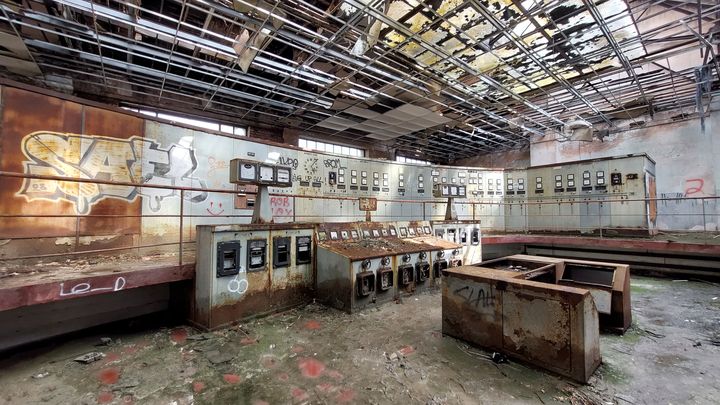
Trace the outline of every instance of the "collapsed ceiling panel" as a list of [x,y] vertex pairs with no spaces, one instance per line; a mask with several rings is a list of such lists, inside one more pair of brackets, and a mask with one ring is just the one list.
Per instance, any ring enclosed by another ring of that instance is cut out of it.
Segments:
[[715,2],[661,2],[645,0],[365,0],[308,1],[304,0],[224,0],[209,2],[130,0],[21,0],[16,5],[0,4],[0,75],[109,102],[162,107],[199,115],[210,113],[236,123],[284,124],[353,142],[383,143],[401,150],[420,151],[425,158],[438,161],[522,146],[534,135],[562,130],[564,123],[581,119],[593,125],[613,126],[620,119],[634,119],[654,112],[697,105],[698,76],[712,82],[701,103],[718,90],[717,44],[720,40],[720,6]]

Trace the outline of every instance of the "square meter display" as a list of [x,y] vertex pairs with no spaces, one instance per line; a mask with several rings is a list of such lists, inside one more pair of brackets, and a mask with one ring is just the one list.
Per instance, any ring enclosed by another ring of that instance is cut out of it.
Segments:
[[275,179],[275,171],[273,167],[271,166],[260,165],[259,168],[259,181],[262,183],[269,183],[274,181]]

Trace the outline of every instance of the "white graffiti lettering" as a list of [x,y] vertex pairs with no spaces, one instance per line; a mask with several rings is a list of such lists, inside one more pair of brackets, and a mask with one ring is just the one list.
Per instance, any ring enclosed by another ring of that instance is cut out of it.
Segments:
[[233,293],[240,295],[244,294],[248,289],[249,285],[247,279],[240,279],[237,274],[228,284],[228,292]]
[[102,287],[92,288],[91,284],[87,282],[79,283],[73,286],[69,291],[65,292],[65,283],[63,282],[60,283],[60,297],[76,295],[81,295],[93,292],[104,291],[118,291],[123,290],[126,284],[126,279],[123,277],[118,277],[115,281],[111,287]]
[[240,276],[246,273],[245,267],[240,266],[238,270],[238,274],[232,279],[228,283],[227,288],[230,293],[241,295],[245,293],[248,290],[249,286],[248,282],[246,278],[240,278]]
[[[22,150],[28,160],[24,162],[26,174],[58,176],[128,183],[205,188],[205,181],[190,176],[198,169],[194,150],[174,143],[164,150],[156,140],[134,136],[129,139],[39,131],[23,137]],[[36,179],[25,179],[21,189],[17,194],[31,200],[67,201],[73,203],[78,214],[88,214],[93,205],[107,198],[133,201],[139,196],[144,196],[149,208],[157,213],[164,199],[181,195],[178,190],[118,185],[109,185]],[[207,199],[207,192],[184,192],[184,199],[197,204]]]

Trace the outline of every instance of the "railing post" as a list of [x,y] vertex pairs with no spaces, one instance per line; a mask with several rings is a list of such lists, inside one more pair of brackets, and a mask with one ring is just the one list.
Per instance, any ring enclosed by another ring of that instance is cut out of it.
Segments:
[[81,222],[79,214],[76,214],[76,228],[75,233],[74,250],[76,253],[79,249],[80,229],[80,222]]
[[602,214],[602,201],[599,200],[598,203],[598,208],[599,224],[599,228],[600,238],[603,238],[603,233]]
[[703,229],[703,232],[707,232],[706,220],[705,207],[705,199],[704,196],[701,200],[702,208]]
[[182,188],[180,191],[180,204],[179,227],[179,265],[183,265],[183,248],[184,214],[184,191]]
[[424,221],[427,220],[426,215],[426,203],[424,200],[422,203],[423,219]]

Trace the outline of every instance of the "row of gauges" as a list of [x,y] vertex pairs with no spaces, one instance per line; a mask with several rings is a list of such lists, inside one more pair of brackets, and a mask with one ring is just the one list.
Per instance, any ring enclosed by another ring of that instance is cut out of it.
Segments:
[[[596,185],[601,186],[606,186],[605,171],[596,171]],[[590,171],[584,171],[582,177],[582,183],[583,187],[591,187],[591,175]],[[567,187],[571,189],[575,188],[575,174],[566,174],[567,182]],[[555,175],[555,188],[560,190],[563,186],[563,175]],[[543,190],[543,177],[536,177],[536,190]],[[621,176],[615,176],[613,172],[613,185],[617,185],[621,184]]]
[[[367,186],[369,182],[368,171],[359,171],[354,169],[350,171],[350,185],[358,185]],[[346,184],[346,168],[339,168],[337,172],[329,172],[328,179],[329,185]],[[389,187],[389,173],[372,172],[372,185],[378,187],[382,184],[383,187]],[[466,173],[458,173],[459,178],[450,178],[449,183],[454,184],[458,183],[462,185],[466,184]],[[448,177],[439,177],[439,172],[433,171],[432,179],[434,184],[443,183],[448,183]],[[472,177],[468,179],[468,184],[478,184],[482,189],[482,175],[478,178]],[[404,174],[400,173],[398,176],[398,187],[404,188],[406,184]],[[418,189],[424,189],[424,175],[418,175]],[[492,179],[488,179],[488,189],[492,189],[496,181]],[[501,180],[497,179],[498,190],[501,188]]]
[[[360,240],[359,232],[353,229],[351,230],[332,230],[328,232],[324,231],[318,231],[318,237],[319,241],[332,240],[330,241],[347,240]],[[392,236],[393,238],[398,236],[395,227],[392,226],[387,229],[380,229],[362,230],[362,239],[369,239]],[[430,226],[426,226],[422,227],[399,227],[400,237],[410,237],[426,235],[431,235],[432,233]]]
[[400,227],[399,229],[401,237],[405,237],[410,236],[410,237],[426,235],[431,235],[432,233],[430,226],[426,226],[422,227],[417,227],[415,228],[411,227],[405,228],[407,227]]
[[[361,266],[363,270],[369,270],[372,264],[371,260],[367,259],[365,259],[361,262]],[[386,256],[381,258],[381,266],[386,267],[390,265],[391,260],[390,258]]]
[[[427,253],[425,252],[419,252],[418,255],[418,259],[419,261],[423,261],[427,259]],[[403,263],[407,263],[411,261],[411,255],[409,254],[404,254],[401,259]]]
[[230,183],[265,185],[279,187],[291,187],[292,169],[287,167],[239,159],[234,159],[230,161]]
[[[517,180],[517,191],[521,191],[525,190],[525,179],[521,178],[520,178],[518,179]],[[509,191],[513,191],[515,186],[514,184],[514,180],[512,178],[508,178],[507,181],[507,190]]]
[[458,186],[451,184],[436,184],[433,188],[433,193],[434,197],[466,197],[466,186]]

